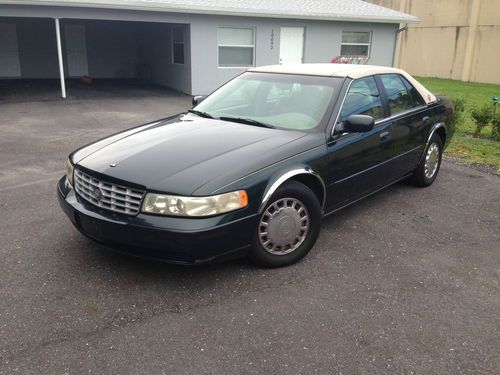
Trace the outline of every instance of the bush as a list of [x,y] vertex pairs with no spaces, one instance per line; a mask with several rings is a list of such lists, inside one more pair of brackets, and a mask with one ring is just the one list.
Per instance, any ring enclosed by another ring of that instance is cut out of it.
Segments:
[[479,137],[481,131],[484,127],[488,125],[492,118],[492,114],[491,107],[488,105],[484,105],[483,107],[479,108],[473,108],[471,111],[471,116],[474,121],[476,125],[476,128],[474,134],[475,137]]
[[453,97],[452,100],[452,102],[454,106],[455,112],[463,113],[465,110],[465,105],[466,101],[464,97]]
[[454,110],[454,111],[453,115],[449,118],[450,125],[457,127],[461,125],[464,121],[465,106],[466,100],[462,97],[452,97],[451,99],[453,104]]
[[500,141],[500,117],[496,116],[491,120],[492,126],[492,135],[495,140]]

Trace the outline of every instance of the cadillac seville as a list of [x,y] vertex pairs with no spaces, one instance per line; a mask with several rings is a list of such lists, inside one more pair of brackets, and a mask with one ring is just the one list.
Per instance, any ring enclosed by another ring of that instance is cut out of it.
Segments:
[[320,231],[322,218],[400,180],[406,180],[421,188],[431,185],[438,175],[443,151],[455,131],[449,120],[454,110],[449,98],[434,95],[403,70],[376,66],[337,64],[304,64],[254,68],[236,77],[206,97],[194,97],[192,110],[123,131],[85,146],[71,153],[66,164],[66,173],[57,184],[60,205],[75,227],[84,235],[110,248],[143,257],[184,264],[200,264],[219,259],[246,256],[259,265],[273,267],[290,265],[304,257],[313,247]]

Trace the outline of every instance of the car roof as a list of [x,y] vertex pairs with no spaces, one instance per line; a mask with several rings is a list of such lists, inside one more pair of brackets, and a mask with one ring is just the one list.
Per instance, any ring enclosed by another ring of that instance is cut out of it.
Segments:
[[357,79],[377,74],[399,74],[405,77],[417,90],[421,95],[427,104],[436,101],[436,97],[410,75],[406,72],[400,69],[390,67],[371,65],[353,64],[316,63],[318,64],[296,64],[274,65],[258,67],[249,69],[249,71],[254,72],[285,74],[310,75],[330,77],[335,77]]

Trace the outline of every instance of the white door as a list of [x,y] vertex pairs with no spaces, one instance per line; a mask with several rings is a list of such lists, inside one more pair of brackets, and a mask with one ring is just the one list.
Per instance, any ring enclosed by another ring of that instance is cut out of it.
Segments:
[[304,27],[282,27],[280,31],[280,64],[298,64],[303,63],[304,33]]
[[14,23],[0,23],[0,77],[17,77],[21,76],[19,57],[18,44],[16,26]]
[[85,29],[85,25],[65,25],[65,44],[67,60],[68,75],[71,77],[81,77],[88,74],[87,49],[86,44]]

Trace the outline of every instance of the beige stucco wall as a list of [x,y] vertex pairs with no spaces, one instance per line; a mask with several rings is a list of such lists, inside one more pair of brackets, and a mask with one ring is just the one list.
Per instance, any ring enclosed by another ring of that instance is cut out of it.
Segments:
[[407,30],[400,33],[396,58],[396,65],[416,75],[456,79],[467,81],[495,83],[500,84],[500,0],[366,0],[373,3],[405,12],[420,17],[421,23],[409,25]]

